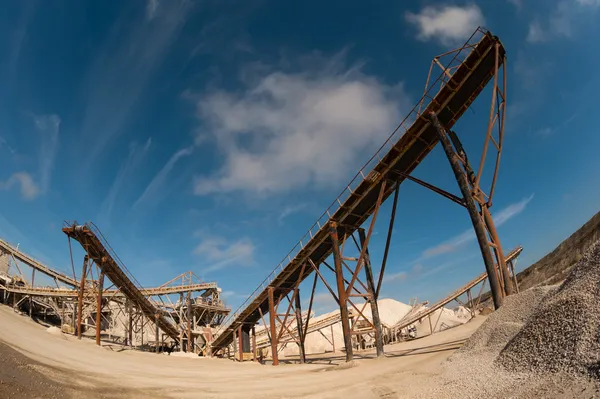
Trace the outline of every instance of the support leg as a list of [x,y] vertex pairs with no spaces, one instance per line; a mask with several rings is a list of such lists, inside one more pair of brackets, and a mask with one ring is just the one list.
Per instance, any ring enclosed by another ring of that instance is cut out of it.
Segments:
[[275,311],[274,287],[268,287],[269,309],[270,328],[271,346],[272,357],[273,365],[279,365],[278,357],[277,348],[278,347],[276,326],[275,321],[276,316]]
[[241,325],[238,329],[238,334],[237,332],[238,338],[238,351],[239,361],[243,363],[244,357],[243,344],[243,334],[242,327]]
[[102,298],[104,278],[104,274],[105,273],[101,272],[99,277],[98,284],[97,302],[96,325],[96,345],[101,346],[100,340],[101,336],[101,325],[102,303]]
[[343,334],[346,354],[346,361],[349,362],[353,360],[353,352],[351,332],[348,312],[346,291],[344,284],[343,272],[341,262],[342,261],[339,246],[337,227],[337,223],[331,220],[330,225],[330,234],[333,244],[333,252],[336,275],[337,288]]
[[[368,251],[368,248],[365,248],[365,270],[368,292],[370,297],[369,300],[371,309],[373,325],[375,328],[375,340],[377,357],[380,357],[384,355],[382,332],[380,317],[376,297],[376,291],[370,259]],[[361,245],[363,247],[366,243],[366,238],[364,229],[360,228],[358,232]]]
[[255,328],[253,325],[252,330],[252,343],[253,361],[256,362],[257,360],[257,352],[256,339],[256,335]]
[[301,311],[301,307],[300,292],[298,288],[296,288],[295,301],[295,310],[297,326],[298,336],[299,355],[301,364],[305,363],[306,357],[305,359],[305,354],[304,339],[302,318]]
[[487,272],[495,308],[497,309],[502,306],[503,297],[495,267],[494,261],[488,245],[488,241],[483,222],[476,208],[475,203],[470,190],[466,175],[462,170],[457,155],[453,149],[444,127],[442,127],[436,115],[432,111],[429,115],[430,120],[437,133],[444,150],[451,166],[459,186],[475,231],[476,236],[482,255]]

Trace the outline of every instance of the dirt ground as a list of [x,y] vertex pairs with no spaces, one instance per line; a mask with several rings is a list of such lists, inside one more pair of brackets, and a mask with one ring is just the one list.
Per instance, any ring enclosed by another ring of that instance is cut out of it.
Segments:
[[210,398],[264,397],[277,398],[301,397],[322,398],[398,398],[418,396],[418,379],[429,380],[438,372],[440,364],[470,336],[486,318],[481,316],[464,325],[413,341],[386,346],[386,358],[376,359],[372,352],[357,354],[351,368],[345,363],[343,353],[326,356],[310,356],[310,364],[303,365],[284,363],[277,367],[249,362],[239,363],[223,359],[177,357],[126,350],[116,346],[96,347],[93,341],[85,339],[79,341],[71,336],[57,336],[47,333],[44,328],[25,316],[17,315],[10,307],[0,306],[0,397],[31,398],[80,397],[84,391],[87,398],[195,398],[199,397]]

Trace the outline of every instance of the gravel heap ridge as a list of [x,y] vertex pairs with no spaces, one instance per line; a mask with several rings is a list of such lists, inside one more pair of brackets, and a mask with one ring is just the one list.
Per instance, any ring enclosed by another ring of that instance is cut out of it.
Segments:
[[504,347],[495,361],[509,371],[520,372],[563,372],[589,375],[600,379],[600,241],[592,245],[575,266],[569,276],[559,288],[545,296],[521,329]]

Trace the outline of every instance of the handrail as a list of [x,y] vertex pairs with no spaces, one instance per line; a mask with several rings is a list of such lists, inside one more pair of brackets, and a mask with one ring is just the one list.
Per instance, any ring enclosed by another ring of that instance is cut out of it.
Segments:
[[[410,112],[394,130],[374,154],[355,175],[350,182],[334,200],[290,251],[286,255],[283,259],[267,276],[242,304],[238,306],[235,312],[229,315],[220,327],[215,334],[215,338],[228,329],[232,323],[243,309],[253,301],[276,277],[284,268],[284,267],[298,252],[304,248],[303,242],[308,243],[313,236],[329,221],[331,217],[340,207],[347,197],[351,195],[358,185],[368,178],[369,174],[365,174],[367,169],[372,170],[381,160],[380,155],[385,155],[384,149],[386,151],[395,144],[395,138],[398,138],[408,130],[407,123],[412,120],[416,120],[421,114],[421,109],[426,109],[425,104],[429,104],[434,97],[429,94],[435,90],[438,83],[442,83],[438,91],[443,87],[444,79],[452,68],[452,65],[464,50],[474,48],[468,45],[476,34],[480,33],[484,35],[489,32],[486,29],[479,27],[465,43],[463,47],[456,51],[454,56],[434,82],[426,89],[424,94]],[[398,135],[402,127],[405,130]],[[312,232],[316,227],[316,232]]]

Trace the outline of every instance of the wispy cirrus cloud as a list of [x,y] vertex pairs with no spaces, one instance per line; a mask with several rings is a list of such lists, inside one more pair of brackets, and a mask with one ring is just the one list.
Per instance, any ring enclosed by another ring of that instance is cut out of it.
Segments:
[[476,4],[464,5],[466,6],[448,5],[425,6],[419,13],[405,12],[405,20],[417,28],[417,39],[423,41],[435,40],[446,46],[456,44],[463,42],[470,37],[477,27],[485,24],[485,19],[481,10]]
[[192,252],[203,259],[204,263],[209,266],[202,268],[202,274],[206,274],[218,270],[234,265],[247,266],[254,263],[255,246],[250,238],[245,237],[229,243],[224,237],[213,236],[204,238]]
[[130,150],[128,156],[119,169],[115,178],[110,188],[107,196],[102,203],[100,207],[101,219],[109,218],[113,208],[116,199],[120,191],[127,180],[141,163],[151,147],[152,139],[148,138],[144,145],[142,146],[135,142],[130,145]]
[[88,168],[112,138],[121,132],[124,125],[135,110],[138,101],[153,75],[162,62],[168,50],[186,21],[192,2],[184,0],[170,0],[165,2],[150,1],[145,9],[140,9],[132,20],[129,10],[124,11],[114,24],[107,40],[98,53],[88,73],[86,89],[86,100],[81,139],[87,143],[86,147],[91,149],[86,155],[84,169]]
[[298,213],[305,209],[308,205],[305,203],[300,203],[302,204],[290,205],[286,205],[280,213],[277,220],[278,220],[278,224],[283,224],[284,219],[296,213]]
[[150,182],[142,194],[135,202],[132,208],[136,209],[142,206],[155,206],[161,202],[165,198],[168,193],[168,190],[164,190],[164,186],[168,181],[169,175],[180,159],[190,156],[193,152],[195,147],[191,146],[179,150],[172,155]]
[[33,178],[29,173],[23,171],[21,172],[17,172],[13,174],[4,182],[0,182],[0,189],[9,190],[15,186],[18,186],[21,197],[26,200],[32,200],[38,197],[41,191],[40,188]]
[[39,166],[40,186],[42,193],[46,194],[50,188],[53,169],[58,148],[60,126],[61,120],[59,116],[54,114],[50,114],[48,115],[42,115],[38,116],[34,115],[34,122],[37,129],[40,134],[40,138],[39,142],[41,143]]
[[[422,254],[422,258],[426,259],[443,254],[452,252],[463,245],[475,239],[475,235],[473,229],[468,229],[462,233],[440,244],[425,250]],[[502,209],[494,215],[493,219],[496,227],[500,227],[509,220],[524,211],[527,206],[533,198],[534,194],[518,202],[510,205]]]
[[545,16],[536,15],[530,23],[526,40],[530,43],[545,43],[562,38],[572,38],[574,32],[577,28],[578,21],[582,21],[586,17],[593,15],[600,9],[600,0],[562,0],[553,4],[550,8],[551,11]]

